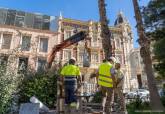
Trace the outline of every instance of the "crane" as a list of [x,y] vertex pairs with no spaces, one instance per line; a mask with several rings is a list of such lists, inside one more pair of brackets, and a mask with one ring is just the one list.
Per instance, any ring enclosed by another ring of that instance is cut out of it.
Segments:
[[[57,45],[54,46],[51,51],[49,55],[48,54],[47,63],[47,68],[50,68],[57,52],[62,50],[63,49],[72,45],[79,42],[80,41],[84,40],[85,38],[86,40],[88,35],[86,31],[81,31],[75,34],[69,38],[65,40],[61,43]],[[87,48],[87,44],[85,44],[85,48]]]
[[[89,48],[87,46],[88,35],[86,31],[80,31],[69,38],[65,40],[61,43],[57,45],[54,46],[49,54],[47,58],[47,64],[46,69],[47,69],[51,68],[53,60],[55,59],[55,56],[57,52],[62,50],[63,49],[79,42],[83,40],[85,40],[85,48],[88,54],[89,52]],[[61,80],[57,79],[57,103],[56,107],[57,106],[56,108],[58,113],[64,112],[63,111],[63,86],[61,86],[59,85],[60,81]],[[85,67],[89,67],[87,66],[89,65],[85,66]]]

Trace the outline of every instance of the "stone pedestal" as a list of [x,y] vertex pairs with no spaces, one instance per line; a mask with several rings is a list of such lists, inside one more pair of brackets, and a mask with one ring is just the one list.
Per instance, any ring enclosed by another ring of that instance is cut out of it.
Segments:
[[24,103],[23,105],[22,103],[19,111],[19,114],[39,114],[39,104],[29,103]]

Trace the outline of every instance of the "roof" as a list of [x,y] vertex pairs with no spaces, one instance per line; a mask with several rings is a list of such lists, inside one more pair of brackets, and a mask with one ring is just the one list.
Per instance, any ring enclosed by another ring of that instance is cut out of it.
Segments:
[[123,23],[127,22],[127,21],[125,17],[121,11],[120,11],[117,17],[117,19],[116,19],[114,24],[115,26],[120,24]]

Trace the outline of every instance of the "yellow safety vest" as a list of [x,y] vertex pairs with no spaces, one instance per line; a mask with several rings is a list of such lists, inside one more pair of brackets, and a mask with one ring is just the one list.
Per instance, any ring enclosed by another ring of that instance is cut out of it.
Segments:
[[63,76],[72,76],[70,77],[76,76],[80,76],[80,71],[79,67],[78,67],[75,65],[66,65],[68,66],[64,66],[62,69],[60,74]]
[[111,77],[110,68],[111,70],[112,66],[109,62],[104,62],[106,63],[102,63],[99,67],[99,76],[98,83],[100,86],[109,87],[113,87],[113,81]]

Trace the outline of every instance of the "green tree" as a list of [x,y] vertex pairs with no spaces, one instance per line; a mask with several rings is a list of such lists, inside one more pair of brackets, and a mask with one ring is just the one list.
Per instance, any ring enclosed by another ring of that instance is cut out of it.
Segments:
[[157,59],[158,63],[159,64],[156,64],[155,68],[161,76],[165,78],[165,51],[164,53],[165,47],[165,15],[165,0],[151,0],[147,6],[143,8],[143,15],[146,31],[147,34],[149,38],[150,38],[154,41],[153,50],[153,51],[155,55],[155,59]]

